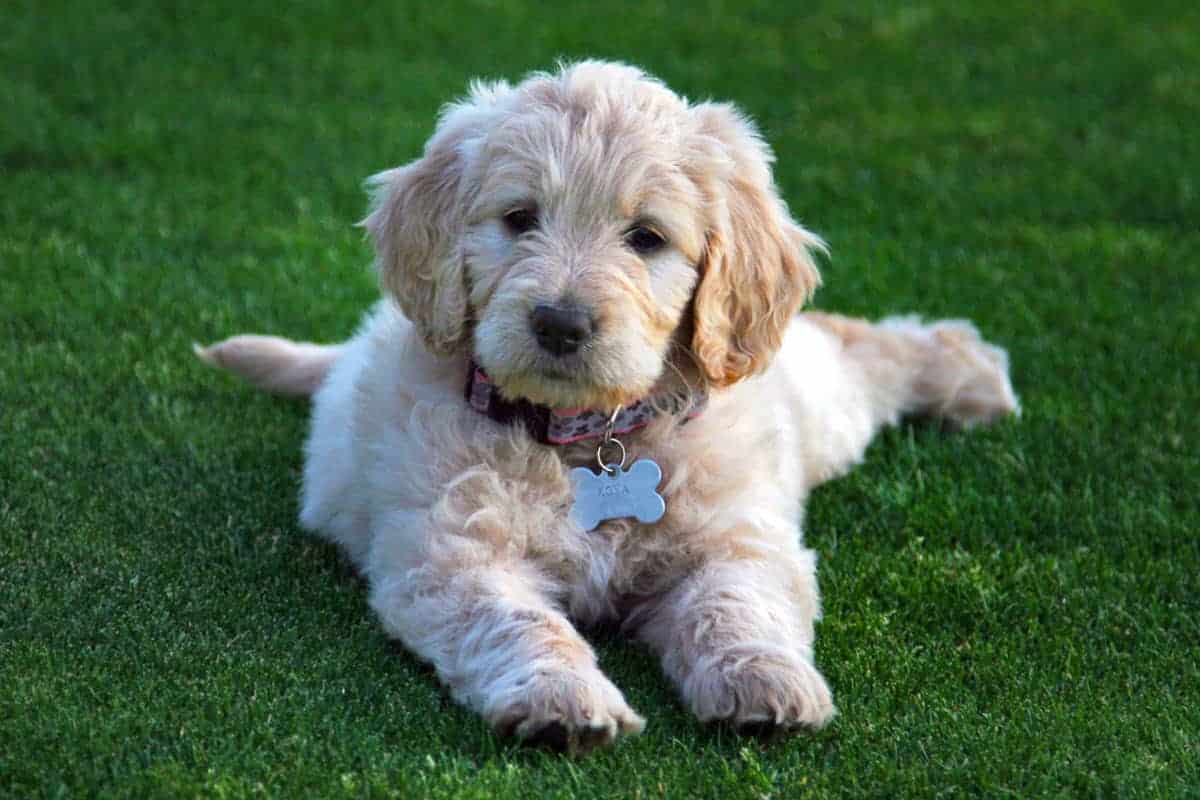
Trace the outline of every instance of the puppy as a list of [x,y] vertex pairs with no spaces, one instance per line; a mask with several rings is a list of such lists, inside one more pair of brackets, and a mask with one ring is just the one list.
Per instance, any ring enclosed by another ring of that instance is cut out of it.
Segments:
[[431,665],[457,701],[479,713],[502,734],[577,752],[641,731],[645,723],[604,673],[577,627],[612,621],[652,649],[696,717],[764,735],[822,726],[836,713],[829,687],[813,661],[814,624],[820,615],[815,553],[803,546],[799,522],[808,492],[856,463],[878,429],[911,414],[931,415],[963,428],[1018,411],[1003,351],[984,342],[969,323],[892,319],[877,323],[798,311],[820,282],[814,256],[824,243],[792,218],[771,179],[772,153],[749,121],[729,104],[687,102],[635,67],[587,61],[511,85],[475,83],[466,99],[446,107],[421,159],[373,177],[374,203],[366,220],[385,296],[352,339],[334,347],[243,335],[198,351],[199,356],[274,392],[313,396],[300,524],[339,545],[370,582],[370,601],[387,632]]

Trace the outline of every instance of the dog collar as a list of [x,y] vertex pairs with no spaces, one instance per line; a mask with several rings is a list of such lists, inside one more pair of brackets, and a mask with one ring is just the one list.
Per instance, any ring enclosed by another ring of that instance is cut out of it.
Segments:
[[645,426],[660,414],[684,414],[683,423],[702,413],[707,398],[702,395],[687,398],[668,394],[652,401],[645,399],[621,408],[610,428],[611,415],[600,410],[583,408],[569,409],[554,409],[522,399],[506,400],[481,367],[471,360],[465,394],[466,399],[473,409],[502,424],[524,424],[535,440],[546,445],[563,445],[583,440],[627,433]]

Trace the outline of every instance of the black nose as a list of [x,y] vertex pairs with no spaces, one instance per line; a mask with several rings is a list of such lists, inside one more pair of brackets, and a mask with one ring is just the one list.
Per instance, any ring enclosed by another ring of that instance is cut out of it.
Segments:
[[572,306],[537,305],[533,310],[531,317],[532,329],[540,346],[554,355],[563,355],[576,352],[593,334],[593,326],[590,316],[579,308]]

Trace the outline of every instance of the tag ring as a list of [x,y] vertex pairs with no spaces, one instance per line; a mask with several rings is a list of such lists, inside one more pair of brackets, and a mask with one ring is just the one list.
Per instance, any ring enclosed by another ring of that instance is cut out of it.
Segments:
[[[617,438],[609,438],[601,441],[596,450],[596,456],[598,465],[604,473],[611,474],[624,468],[627,457],[626,449],[622,443]],[[615,446],[620,452],[620,456],[619,463],[615,466],[606,464],[603,454],[606,446]]]

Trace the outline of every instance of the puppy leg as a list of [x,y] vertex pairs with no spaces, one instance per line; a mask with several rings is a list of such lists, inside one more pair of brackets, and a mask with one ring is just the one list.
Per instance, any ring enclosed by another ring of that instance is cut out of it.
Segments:
[[879,424],[894,422],[898,416],[912,414],[934,416],[962,429],[991,422],[1011,413],[1019,413],[1019,405],[1008,376],[1008,358],[1005,350],[985,342],[971,323],[959,319],[922,323],[916,316],[887,318],[875,324],[837,315],[810,313],[803,316],[834,336],[841,345],[843,356],[856,371]]
[[[389,632],[402,640],[413,652],[430,663],[458,701],[482,715],[501,735],[514,735],[526,743],[574,753],[611,743],[620,735],[640,732],[645,723],[626,703],[621,693],[598,668],[594,653],[562,613],[549,602],[542,590],[545,581],[530,565],[504,562],[502,553],[482,554],[477,542],[464,541],[455,561],[433,562],[375,583],[370,601]],[[464,556],[499,565],[463,568],[460,559]]]
[[709,562],[653,604],[637,610],[642,624],[638,635],[660,655],[665,673],[677,684],[683,700],[701,721],[725,721],[741,732],[768,737],[805,728],[818,729],[836,714],[829,687],[812,661],[813,624],[819,613],[814,554],[805,549],[766,558]]
[[1009,378],[1007,352],[984,341],[970,322],[945,320],[922,324],[916,317],[893,317],[874,323],[833,314],[803,313],[797,324],[818,329],[829,343],[833,365],[824,395],[812,401],[808,416],[822,425],[827,433],[820,440],[831,444],[827,453],[818,449],[806,455],[816,462],[809,470],[812,485],[845,472],[861,455],[877,431],[909,415],[933,417],[956,429],[990,423],[1008,414],[1019,413],[1019,404]]

